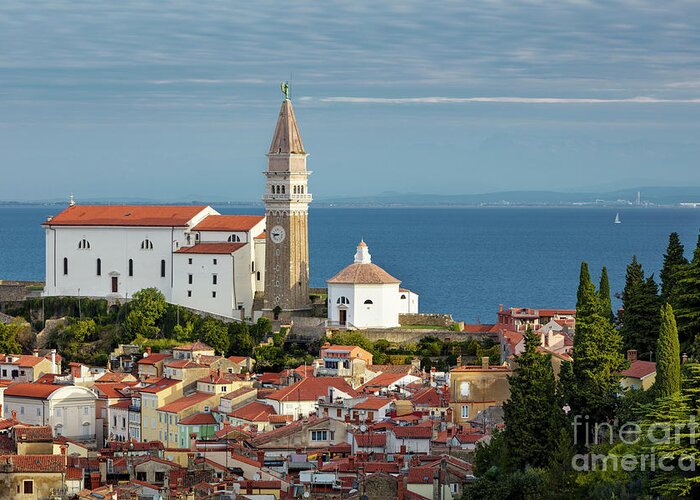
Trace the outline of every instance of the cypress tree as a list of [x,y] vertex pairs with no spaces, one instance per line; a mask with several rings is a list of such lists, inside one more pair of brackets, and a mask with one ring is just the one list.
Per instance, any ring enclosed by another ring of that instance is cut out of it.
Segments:
[[677,273],[683,268],[688,265],[688,261],[684,255],[684,247],[681,242],[678,233],[672,232],[669,236],[669,240],[667,250],[665,255],[662,269],[659,276],[661,283],[661,297],[663,301],[675,304],[674,294],[677,280]]
[[615,320],[614,319],[614,315],[612,307],[610,288],[608,275],[607,268],[604,266],[602,269],[601,274],[598,294],[603,308],[603,312],[609,316],[611,321]]
[[625,288],[622,297],[623,304],[622,321],[620,332],[624,340],[625,348],[638,350],[641,358],[648,359],[655,349],[659,330],[659,320],[660,301],[658,295],[658,287],[653,279],[653,275],[645,279],[642,267],[637,261],[635,256],[627,268]]
[[[573,350],[573,387],[569,390],[570,404],[574,415],[589,416],[589,422],[605,422],[613,417],[616,404],[616,397],[619,390],[620,371],[625,367],[625,361],[621,352],[622,342],[619,334],[605,314],[590,278],[587,265],[582,263],[578,294],[576,323]],[[577,433],[579,439],[585,436],[580,426]],[[579,445],[584,442],[579,440]]]
[[680,351],[677,328],[672,306],[667,303],[661,309],[661,323],[658,341],[657,353],[658,359],[656,364],[657,370],[655,385],[656,394],[660,397],[667,397],[675,395],[679,392],[681,387],[680,364]]
[[700,235],[692,261],[678,271],[674,294],[675,302],[675,314],[678,325],[679,335],[681,343],[696,354],[700,352],[700,346],[698,342],[700,334]]
[[551,362],[551,355],[546,355],[536,351],[541,346],[539,335],[528,328],[525,337],[525,351],[516,358],[517,367],[510,379],[510,399],[504,403],[505,439],[509,465],[515,469],[523,470],[525,466],[542,467],[548,465],[552,453],[557,449],[561,431],[565,424],[564,417],[556,392],[556,383]]

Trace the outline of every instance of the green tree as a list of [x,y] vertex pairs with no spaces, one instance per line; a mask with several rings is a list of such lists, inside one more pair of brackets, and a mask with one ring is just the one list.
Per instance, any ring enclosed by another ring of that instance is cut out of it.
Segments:
[[14,321],[6,324],[0,322],[0,352],[7,354],[22,354],[22,349],[17,339],[22,327],[21,323],[18,321]]
[[207,317],[202,323],[197,332],[197,337],[210,346],[219,354],[225,354],[228,350],[230,342],[227,328],[225,324],[211,317]]
[[658,340],[657,356],[658,356],[656,365],[657,371],[655,382],[655,391],[658,396],[663,397],[669,397],[679,393],[681,386],[680,361],[680,351],[677,328],[672,306],[666,303],[661,309],[661,325]]
[[155,338],[161,330],[155,325],[160,321],[167,309],[167,304],[164,296],[157,288],[146,288],[135,293],[132,299],[129,303],[130,310],[124,323],[124,330],[123,341],[131,341],[139,334],[147,338]]
[[659,312],[660,308],[660,300],[658,296],[658,288],[652,276],[645,279],[642,267],[634,256],[627,268],[626,282],[622,297],[623,304],[622,323],[620,330],[626,349],[638,349],[640,358],[649,359],[651,354],[655,349],[659,330],[660,318]]
[[692,261],[678,271],[674,295],[676,304],[674,305],[675,315],[678,326],[679,336],[681,344],[695,353],[700,355],[700,347],[699,343],[700,337],[700,235]]
[[[601,305],[588,271],[588,267],[584,261],[581,266],[580,281],[577,296],[577,308],[576,329],[573,348],[572,385],[567,392],[573,415],[589,416],[591,423],[608,421],[613,418],[616,405],[616,397],[619,390],[620,371],[625,367],[625,361],[621,352],[622,343],[619,333],[610,322]],[[583,438],[590,437],[578,426],[577,442],[581,445],[586,442]]]
[[93,340],[97,332],[97,328],[95,322],[91,319],[84,320],[76,320],[72,322],[65,328],[64,333],[66,340],[80,344],[81,344],[87,341]]
[[602,269],[601,274],[598,293],[600,299],[604,314],[608,315],[611,321],[614,321],[614,314],[612,308],[611,296],[608,273],[605,265]]
[[230,340],[229,355],[249,356],[252,354],[254,345],[247,323],[243,322],[234,322],[229,325],[228,331]]
[[666,253],[664,256],[663,266],[659,276],[661,281],[661,296],[662,300],[675,306],[675,291],[678,271],[688,265],[688,261],[684,255],[684,247],[681,242],[678,233],[672,232],[669,236],[669,240]]
[[272,334],[273,328],[272,323],[270,319],[265,317],[260,317],[257,321],[255,325],[250,328],[250,333],[253,339],[256,344],[262,342]]
[[556,383],[551,362],[551,356],[542,354],[537,349],[541,346],[539,336],[529,328],[525,334],[525,351],[516,358],[517,367],[514,374],[510,379],[510,399],[503,404],[505,427],[505,437],[509,460],[513,468],[523,470],[525,466],[540,467],[548,465],[551,455],[557,448],[561,430],[565,424],[563,411],[556,393]]

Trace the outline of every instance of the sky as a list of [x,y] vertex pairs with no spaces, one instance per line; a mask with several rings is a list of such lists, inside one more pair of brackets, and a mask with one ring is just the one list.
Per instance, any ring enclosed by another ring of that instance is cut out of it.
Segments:
[[310,189],[317,199],[372,195],[384,192],[458,194],[511,190],[608,190],[641,186],[699,186],[700,178],[700,2],[694,1],[384,1],[251,2],[215,1],[4,1],[0,3],[0,200],[60,200],[75,192],[75,199],[191,201],[258,201],[263,191],[267,151],[282,98],[279,81],[290,80],[293,104],[309,159]]

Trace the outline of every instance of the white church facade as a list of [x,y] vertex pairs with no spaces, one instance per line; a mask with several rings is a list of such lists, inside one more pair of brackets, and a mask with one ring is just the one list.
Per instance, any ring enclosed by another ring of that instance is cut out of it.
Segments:
[[418,295],[410,291],[399,287],[400,281],[372,262],[368,248],[364,241],[360,241],[353,262],[327,281],[328,289],[328,316],[329,326],[355,329],[378,328],[392,328],[400,326],[398,314],[418,312]]
[[160,290],[169,302],[222,316],[242,319],[251,317],[255,292],[262,292],[264,284],[265,217],[252,215],[221,215],[209,206],[84,206],[74,204],[43,224],[46,235],[46,273],[45,296],[77,296],[116,299],[127,299],[143,288],[154,287]]

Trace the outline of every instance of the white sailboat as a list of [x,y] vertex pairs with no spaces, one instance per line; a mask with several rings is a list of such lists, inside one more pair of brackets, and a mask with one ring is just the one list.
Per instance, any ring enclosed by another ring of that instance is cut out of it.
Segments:
[[614,223],[617,224],[621,224],[620,215],[619,217],[619,212],[618,212],[615,217]]

